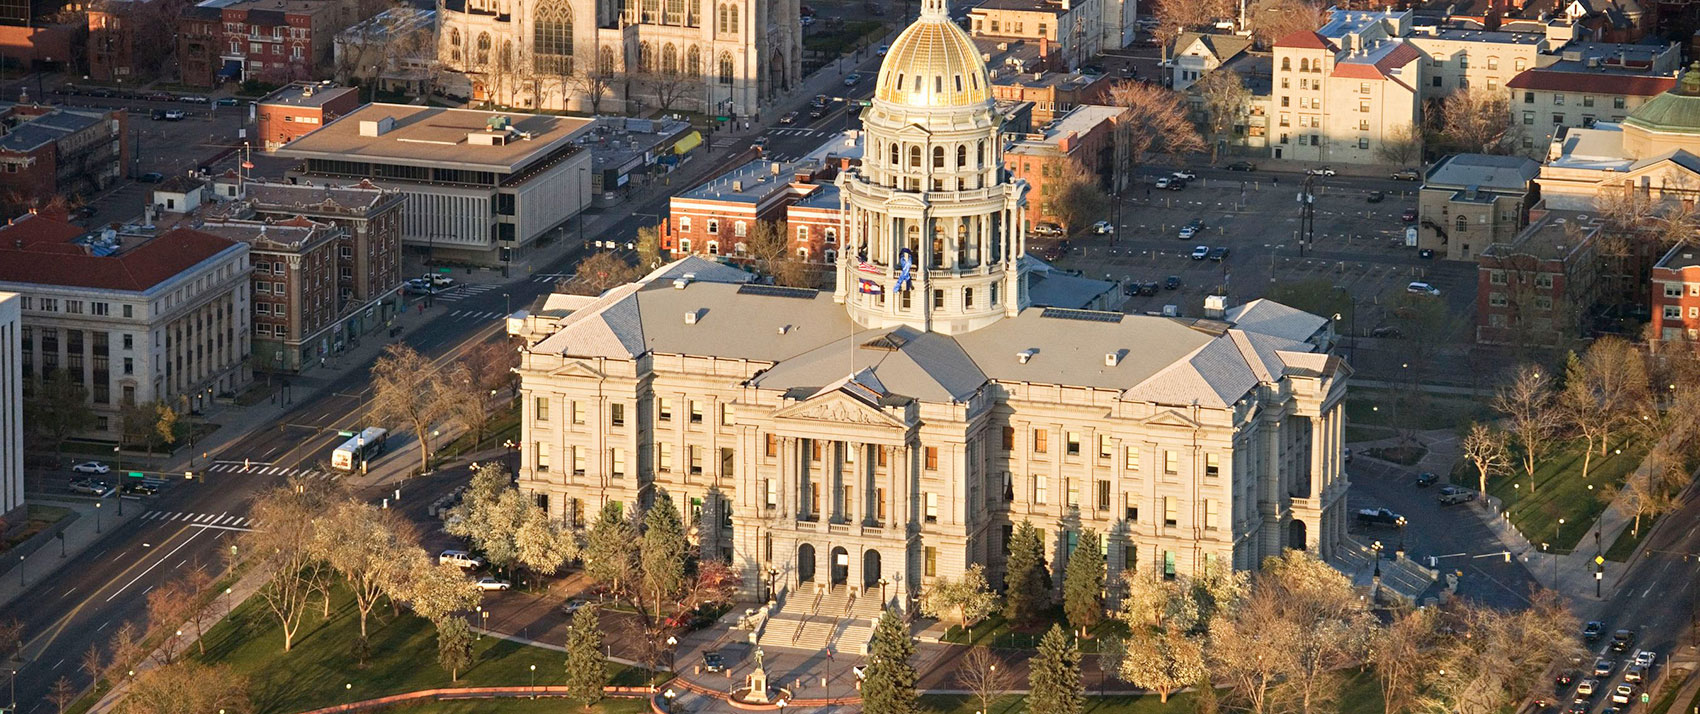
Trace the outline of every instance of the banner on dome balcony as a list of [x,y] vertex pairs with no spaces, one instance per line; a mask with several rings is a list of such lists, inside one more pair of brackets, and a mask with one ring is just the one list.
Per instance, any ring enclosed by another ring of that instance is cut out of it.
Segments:
[[899,272],[896,283],[894,287],[895,291],[905,291],[909,290],[912,277],[913,259],[913,253],[911,249],[904,248],[900,254],[899,267]]

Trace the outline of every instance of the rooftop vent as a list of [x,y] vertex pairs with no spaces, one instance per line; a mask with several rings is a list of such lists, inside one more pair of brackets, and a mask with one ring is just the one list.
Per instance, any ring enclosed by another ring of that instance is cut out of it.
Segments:
[[689,276],[674,279],[672,283],[675,290],[682,290],[691,283],[691,279]]
[[1104,360],[1105,366],[1112,367],[1118,366],[1120,362],[1127,353],[1127,350],[1123,349],[1112,352],[1106,354]]
[[686,312],[684,316],[684,321],[686,325],[696,325],[703,311],[701,309],[697,309]]
[[359,135],[365,137],[376,137],[381,136],[393,130],[395,122],[393,117],[386,116],[377,120],[362,120],[359,124]]
[[1020,352],[1016,355],[1017,359],[1020,364],[1024,364],[1028,363],[1030,359],[1038,353],[1037,348],[1029,348]]

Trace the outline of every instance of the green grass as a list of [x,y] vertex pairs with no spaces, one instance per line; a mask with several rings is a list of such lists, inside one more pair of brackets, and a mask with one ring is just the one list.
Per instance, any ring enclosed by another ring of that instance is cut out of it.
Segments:
[[[1415,422],[1409,425],[1421,430],[1461,428],[1472,421],[1483,421],[1496,418],[1484,401],[1465,397],[1425,393],[1401,405],[1400,392],[1378,389],[1353,389],[1348,397],[1345,406],[1349,424],[1369,426],[1399,427],[1401,418],[1409,418]],[[1401,415],[1401,408],[1407,413]]]
[[[358,618],[348,594],[339,588],[333,593],[331,617],[320,618],[320,606],[314,602],[290,652],[282,652],[282,636],[276,622],[257,597],[250,599],[207,634],[207,651],[201,660],[226,665],[249,679],[256,714],[282,714],[416,690],[453,686],[530,685],[530,665],[536,665],[536,684],[560,684],[564,682],[563,653],[486,636],[475,643],[474,666],[461,673],[458,684],[437,665],[434,629],[430,623],[407,612],[392,617],[386,605],[374,610],[369,629],[371,659],[362,667],[353,659],[349,645],[358,635]],[[614,684],[643,685],[645,671],[611,664]]]
[[1603,556],[1612,562],[1626,562],[1638,547],[1642,539],[1652,527],[1652,522],[1644,518],[1639,535],[1634,533],[1633,526],[1623,529]]
[[[532,699],[504,699],[459,700],[426,702],[389,708],[383,711],[404,712],[411,714],[481,714],[485,712],[498,712],[502,714],[556,714],[582,711],[562,700],[546,698]],[[647,702],[644,698],[606,699],[591,711],[607,714],[639,714],[651,711]]]
[[[1170,697],[1167,703],[1160,702],[1156,695],[1119,695],[1103,697],[1089,696],[1083,709],[1086,714],[1192,714],[1195,710],[1192,692],[1183,692]],[[1340,700],[1339,714],[1382,714],[1383,710],[1381,694],[1373,672],[1352,673]],[[980,710],[977,699],[964,695],[922,695],[921,700],[923,708],[935,714],[973,714]],[[1008,696],[997,701],[986,714],[1028,714],[1024,697]],[[1089,695],[1097,682],[1096,672],[1085,675]],[[1223,690],[1218,696],[1227,696]]]
[[1532,495],[1529,477],[1521,472],[1519,464],[1514,464],[1515,475],[1489,480],[1489,493],[1500,499],[1509,513],[1512,525],[1538,547],[1543,543],[1551,543],[1559,552],[1569,552],[1588,532],[1608,504],[1598,496],[1603,493],[1616,493],[1626,475],[1632,472],[1646,455],[1644,444],[1631,442],[1602,456],[1596,453],[1593,457],[1587,482],[1581,478],[1585,441],[1561,443],[1558,449],[1537,464]]

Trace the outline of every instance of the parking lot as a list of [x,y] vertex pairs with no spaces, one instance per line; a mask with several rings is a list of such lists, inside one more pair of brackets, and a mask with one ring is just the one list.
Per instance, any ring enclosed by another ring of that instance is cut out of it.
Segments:
[[[1205,295],[1222,291],[1233,305],[1266,295],[1272,283],[1320,281],[1343,287],[1357,303],[1356,332],[1366,335],[1385,320],[1387,303],[1414,281],[1425,281],[1438,287],[1451,315],[1467,315],[1472,309],[1475,280],[1474,266],[1422,259],[1403,242],[1406,225],[1400,214],[1416,205],[1414,183],[1349,177],[1319,178],[1314,184],[1314,242],[1301,248],[1301,211],[1297,199],[1304,177],[1297,173],[1198,171],[1198,178],[1178,192],[1153,188],[1155,179],[1168,170],[1146,170],[1122,199],[1115,236],[1077,236],[1070,251],[1056,264],[1094,278],[1162,283],[1169,275],[1180,277],[1181,288],[1128,299],[1127,312],[1157,311],[1174,304],[1182,315],[1200,315]],[[1191,253],[1199,246],[1229,249],[1223,261],[1191,259]],[[1201,220],[1205,228],[1191,239],[1180,239],[1180,228],[1194,220]],[[1383,191],[1385,199],[1374,204],[1367,201],[1370,191]]]

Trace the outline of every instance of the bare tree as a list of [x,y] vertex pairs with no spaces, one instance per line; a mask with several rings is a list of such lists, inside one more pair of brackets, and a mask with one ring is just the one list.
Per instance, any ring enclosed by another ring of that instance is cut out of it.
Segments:
[[1432,668],[1435,641],[1439,630],[1437,611],[1432,608],[1414,608],[1398,612],[1380,635],[1371,653],[1370,663],[1374,665],[1383,696],[1385,714],[1404,714],[1415,711],[1425,674]]
[[670,112],[673,107],[690,93],[700,84],[700,77],[691,76],[679,72],[664,69],[660,71],[646,72],[638,75],[636,81],[654,100],[656,108],[663,114]]
[[778,285],[792,287],[808,287],[808,267],[792,253],[789,242],[790,230],[786,221],[758,221],[749,233],[746,253],[770,275]]
[[1544,675],[1554,664],[1586,653],[1577,640],[1578,622],[1559,596],[1546,589],[1535,594],[1528,609],[1504,611],[1458,599],[1448,616],[1450,634],[1442,635],[1433,650],[1435,664],[1424,671],[1423,684],[1415,709],[1470,714],[1490,714],[1500,711],[1519,698],[1544,689]]
[[635,246],[639,261],[639,271],[648,271],[657,268],[662,264],[661,251],[661,226],[657,224],[640,227],[637,232]]
[[[1617,500],[1619,507],[1633,514],[1632,535],[1638,537],[1643,517],[1650,520],[1675,509],[1680,503],[1679,491],[1687,480],[1687,472],[1684,466],[1684,459],[1667,444],[1661,444],[1650,452],[1636,471],[1628,476]],[[1611,503],[1613,494],[1600,493],[1601,499]]]
[[1267,714],[1271,709],[1271,691],[1292,671],[1297,669],[1296,653],[1289,645],[1299,638],[1292,628],[1292,622],[1281,615],[1284,605],[1276,588],[1255,588],[1234,608],[1229,616],[1219,620],[1211,627],[1210,668],[1215,678],[1226,681],[1234,705],[1250,714]]
[[1383,138],[1376,150],[1377,157],[1388,163],[1396,165],[1405,165],[1412,164],[1421,156],[1422,142],[1422,133],[1415,123],[1397,126]]
[[1318,30],[1324,23],[1325,14],[1323,6],[1306,0],[1262,0],[1252,4],[1248,11],[1248,23],[1256,41],[1265,48],[1272,47],[1276,41],[1293,33]]
[[77,698],[77,691],[67,676],[62,676],[53,683],[48,695],[48,699],[55,704],[59,714],[64,714],[66,707]]
[[1636,424],[1652,405],[1648,372],[1643,355],[1632,343],[1613,336],[1605,336],[1595,341],[1582,357],[1580,373],[1589,392],[1601,407],[1599,413],[1603,424],[1598,441],[1599,453],[1603,455],[1608,449],[1613,429]]
[[1487,494],[1487,481],[1489,477],[1501,473],[1510,466],[1505,434],[1482,423],[1472,423],[1471,428],[1462,441],[1460,447],[1464,458],[1469,461],[1478,473],[1478,489],[1482,494]]
[[1135,167],[1159,156],[1172,160],[1204,150],[1203,141],[1189,119],[1185,98],[1176,92],[1135,80],[1124,80],[1113,85],[1108,92],[1106,103],[1128,109],[1125,120],[1117,125],[1118,139],[1126,147],[1125,158],[1128,164],[1119,168],[1130,175]]
[[993,711],[993,706],[1015,684],[1012,669],[987,647],[983,645],[975,645],[963,656],[956,673],[957,680],[979,703],[979,711],[989,713]]
[[578,265],[572,278],[561,283],[557,287],[558,291],[570,294],[596,296],[610,289],[633,281],[642,276],[638,269],[616,254],[611,251],[601,251],[586,258]]
[[181,714],[185,712],[206,712],[225,711],[231,714],[246,714],[253,709],[247,694],[247,679],[224,666],[211,666],[189,661],[148,669],[135,679],[115,707],[116,714]]
[[106,672],[106,664],[98,644],[91,644],[82,656],[80,663],[80,670],[90,677],[94,691],[98,692],[101,679]]
[[563,80],[563,85],[576,88],[583,96],[593,115],[599,115],[602,102],[611,95],[614,81],[618,78],[616,68],[604,63],[600,47],[595,47],[590,60],[580,63],[578,69]]
[[1278,616],[1289,623],[1289,632],[1298,638],[1289,643],[1295,666],[1284,685],[1295,696],[1300,713],[1311,714],[1330,709],[1339,696],[1344,682],[1338,671],[1358,661],[1377,625],[1364,600],[1359,597],[1346,577],[1310,553],[1299,550],[1289,550],[1266,561],[1252,589],[1266,588],[1276,590],[1281,607]]
[[383,597],[399,597],[403,575],[399,570],[407,561],[406,555],[419,549],[418,539],[411,525],[397,515],[397,511],[379,508],[371,504],[350,499],[334,504],[316,526],[313,543],[314,553],[343,578],[354,599],[360,622],[361,637],[368,636],[368,616]]
[[1238,73],[1226,67],[1221,67],[1205,74],[1187,90],[1200,98],[1203,122],[1208,138],[1212,164],[1218,160],[1220,148],[1232,134],[1237,121],[1243,117],[1249,109],[1250,91],[1244,84]]
[[432,428],[448,411],[450,404],[444,397],[445,393],[440,367],[404,343],[394,343],[387,346],[371,370],[372,399],[370,410],[376,420],[410,429],[418,440],[421,472],[429,470],[431,448],[430,439]]
[[159,637],[159,643],[154,651],[156,659],[162,664],[168,665],[174,662],[179,651],[180,638],[177,634],[187,619],[190,610],[193,606],[189,595],[179,581],[170,581],[150,590],[147,595],[148,630]]
[[1492,403],[1494,408],[1505,415],[1519,447],[1519,457],[1524,471],[1530,479],[1530,494],[1535,492],[1534,475],[1539,461],[1551,447],[1557,412],[1552,407],[1553,398],[1551,378],[1535,365],[1525,364],[1519,368],[1513,380],[1498,389]]
[[113,634],[111,647],[112,655],[108,665],[106,680],[119,680],[125,678],[132,668],[141,663],[145,653],[138,638],[135,626],[131,623],[125,621]]
[[446,368],[440,379],[440,383],[447,416],[460,423],[474,438],[472,450],[480,449],[493,417],[490,406],[490,391],[475,381],[469,371],[462,364]]
[[211,605],[211,600],[217,596],[213,589],[215,580],[204,566],[197,564],[185,575],[183,582],[184,588],[193,604],[187,615],[188,624],[194,628],[198,650],[205,654],[205,644],[204,635],[207,623],[215,621],[217,616]]
[[493,340],[484,343],[471,350],[459,361],[470,377],[472,384],[494,396],[496,392],[517,389],[518,379],[514,371],[519,365],[519,354],[512,344],[504,340]]
[[239,534],[236,552],[250,558],[255,570],[266,578],[266,584],[259,589],[260,602],[278,622],[285,653],[292,648],[295,636],[301,627],[320,567],[313,548],[315,532],[314,520],[330,507],[321,491],[298,479],[291,479],[287,485],[263,493],[253,502],[252,517],[259,527]]
[[23,642],[24,625],[20,620],[13,618],[8,620],[0,621],[0,661],[8,661],[17,657]]
[[1442,135],[1461,152],[1496,154],[1508,152],[1515,137],[1513,131],[1517,125],[1510,119],[1509,93],[1478,87],[1455,91],[1443,101],[1440,114]]
[[1158,20],[1158,27],[1152,32],[1162,45],[1165,60],[1177,36],[1187,29],[1209,25],[1221,19],[1234,17],[1236,4],[1230,0],[1166,0],[1156,4],[1151,11],[1152,16]]
[[1108,208],[1109,200],[1100,187],[1097,177],[1090,173],[1075,159],[1068,159],[1060,165],[1061,173],[1044,183],[1044,214],[1052,216],[1067,230],[1073,230],[1105,214]]

